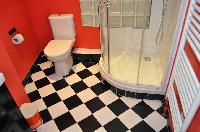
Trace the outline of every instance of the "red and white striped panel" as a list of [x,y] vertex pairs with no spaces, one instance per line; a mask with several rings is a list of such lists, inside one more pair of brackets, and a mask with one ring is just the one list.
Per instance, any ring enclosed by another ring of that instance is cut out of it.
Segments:
[[172,72],[172,76],[170,80],[169,87],[167,93],[167,97],[168,97],[171,114],[174,130],[176,132],[185,132],[190,124],[194,116],[196,111],[198,110],[200,103],[200,0],[191,0],[188,12],[186,19],[186,22],[184,26],[183,35],[180,42],[180,45],[173,70]]

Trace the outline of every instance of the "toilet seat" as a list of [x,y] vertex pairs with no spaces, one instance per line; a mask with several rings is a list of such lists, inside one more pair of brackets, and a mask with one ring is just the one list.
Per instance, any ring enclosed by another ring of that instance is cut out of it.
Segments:
[[74,40],[51,40],[46,47],[45,46],[44,52],[47,56],[51,58],[60,56],[65,55],[70,52],[74,42],[72,41]]

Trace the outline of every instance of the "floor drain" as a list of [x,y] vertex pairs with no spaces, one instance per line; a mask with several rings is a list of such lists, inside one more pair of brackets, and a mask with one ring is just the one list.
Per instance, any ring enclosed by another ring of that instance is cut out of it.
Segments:
[[144,60],[147,61],[151,61],[151,57],[144,57]]

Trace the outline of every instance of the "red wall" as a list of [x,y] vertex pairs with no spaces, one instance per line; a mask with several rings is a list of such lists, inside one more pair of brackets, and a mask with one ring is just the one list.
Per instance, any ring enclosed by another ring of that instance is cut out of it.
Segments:
[[29,15],[30,20],[32,21],[32,25],[38,41],[42,49],[46,46],[50,39],[52,39],[52,35],[51,30],[48,19],[48,16],[53,13],[59,14],[60,13],[71,13],[74,15],[75,19],[77,38],[76,45],[75,43],[74,47],[85,48],[100,48],[99,32],[99,28],[89,27],[83,27],[82,24],[81,15],[80,4],[79,0],[31,0],[33,1],[28,0],[24,0],[25,6],[26,4],[26,9]]
[[[29,20],[22,2],[19,0],[2,0],[1,2],[0,15],[0,35],[1,37],[3,42],[2,42],[6,49],[17,72],[19,74],[20,80],[24,80],[23,79],[29,70],[29,69],[38,55],[40,48],[32,28],[31,26],[31,22]],[[19,33],[20,33],[24,36],[25,40],[21,45],[13,45],[11,39],[12,38],[8,35],[8,31],[14,27],[16,27]]]
[[[70,13],[74,14],[75,18],[76,29],[77,35],[77,40],[74,47],[85,48],[100,48],[99,32],[99,28],[89,27],[83,27],[81,21],[80,8],[80,4],[79,0],[34,0],[30,1],[24,0],[1,0],[0,17],[0,35],[11,59],[20,77],[20,80],[24,80],[23,79],[32,65],[39,53],[39,51],[43,50],[47,44],[52,38],[52,34],[48,19],[48,16],[52,13]],[[20,45],[12,45],[11,38],[8,34],[8,32],[12,27],[16,27],[19,33],[23,35],[25,39],[24,43]]]
[[200,108],[199,108],[195,116],[190,125],[188,129],[188,132],[199,132],[200,130],[200,124],[199,126],[200,118]]
[[16,102],[18,106],[22,106],[20,105],[25,102],[30,102],[30,101],[21,83],[20,77],[16,71],[11,59],[10,58],[5,47],[4,46],[1,40],[0,41],[0,62],[1,60],[0,68],[0,72],[4,73],[4,75],[6,79],[6,85],[7,85],[10,92]]

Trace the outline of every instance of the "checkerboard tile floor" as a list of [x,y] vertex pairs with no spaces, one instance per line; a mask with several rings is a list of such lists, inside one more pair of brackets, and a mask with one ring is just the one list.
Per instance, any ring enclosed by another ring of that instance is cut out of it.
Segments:
[[36,104],[43,120],[44,124],[42,128],[49,132],[107,132],[105,131],[112,132],[156,132],[160,131],[163,132],[167,132],[168,130],[166,126],[168,121],[161,115],[162,107],[161,109],[162,102],[155,100],[144,100],[132,98],[118,96],[110,90],[106,86],[101,80],[99,71],[98,64],[92,63],[80,63],[73,65],[72,69],[70,72],[70,74],[65,77],[58,79],[53,79],[54,67],[52,63],[46,59],[43,58],[43,61],[40,61],[31,71],[31,77],[28,84],[26,84],[25,89],[32,103]]

